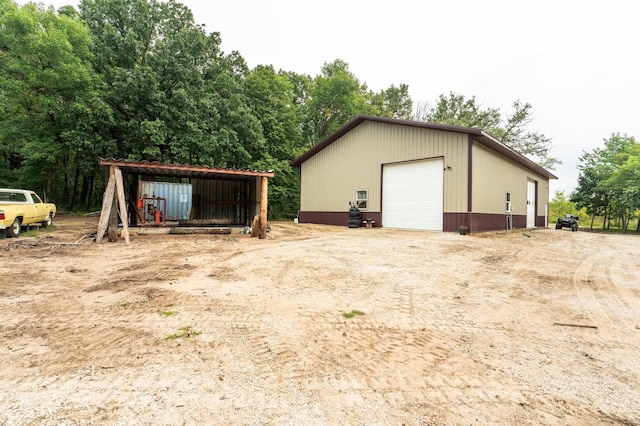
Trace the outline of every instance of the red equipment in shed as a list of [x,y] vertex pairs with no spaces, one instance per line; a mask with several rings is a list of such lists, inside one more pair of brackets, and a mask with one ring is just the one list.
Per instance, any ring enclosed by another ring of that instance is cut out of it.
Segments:
[[166,198],[151,196],[153,197],[149,197],[144,193],[142,197],[138,198],[137,207],[138,216],[141,226],[166,226]]

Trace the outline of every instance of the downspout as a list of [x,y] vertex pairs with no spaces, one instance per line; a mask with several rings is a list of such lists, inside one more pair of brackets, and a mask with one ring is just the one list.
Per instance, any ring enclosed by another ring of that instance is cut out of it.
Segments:
[[472,210],[473,212],[472,200],[473,190],[472,192],[473,184],[472,174],[473,170],[473,138],[469,133],[468,138],[468,171],[467,192],[468,196],[467,203],[467,213],[464,219],[463,225],[468,227],[469,232],[474,231],[471,228]]

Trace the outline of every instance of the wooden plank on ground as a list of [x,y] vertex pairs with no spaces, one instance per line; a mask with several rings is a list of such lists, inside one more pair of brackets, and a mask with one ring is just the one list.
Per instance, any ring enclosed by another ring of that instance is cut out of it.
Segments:
[[180,234],[184,235],[191,234],[231,234],[231,228],[170,228],[170,234]]
[[221,219],[203,219],[181,220],[178,221],[179,226],[200,226],[223,225],[229,225],[232,223],[231,220],[232,219],[225,218]]
[[598,329],[598,327],[594,325],[573,324],[569,323],[553,323],[554,326],[564,326],[568,327],[585,328]]

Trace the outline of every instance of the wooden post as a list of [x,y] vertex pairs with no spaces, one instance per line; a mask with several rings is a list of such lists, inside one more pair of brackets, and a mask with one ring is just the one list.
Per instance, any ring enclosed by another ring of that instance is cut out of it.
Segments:
[[108,242],[116,242],[118,239],[118,203],[117,196],[114,191],[113,200],[109,214],[108,228],[107,237]]
[[251,237],[259,237],[260,227],[260,217],[259,215],[255,215],[253,219],[253,220],[251,228]]
[[128,216],[124,190],[122,173],[119,167],[115,167],[116,190],[117,194],[120,213],[120,217],[123,225],[122,237],[123,236],[127,245],[129,244]]
[[114,200],[115,190],[115,172],[113,168],[114,167],[110,167],[108,183],[103,196],[103,203],[96,236],[96,243],[101,243],[105,232],[106,232],[110,214]]
[[138,194],[139,188],[139,174],[132,174],[132,183],[129,189],[129,197],[131,209],[130,211],[131,215],[130,221],[133,226],[135,226],[138,224],[137,205],[137,198],[142,194]]
[[266,239],[267,221],[267,214],[268,192],[268,178],[263,175],[261,184],[260,203],[260,222],[259,239]]

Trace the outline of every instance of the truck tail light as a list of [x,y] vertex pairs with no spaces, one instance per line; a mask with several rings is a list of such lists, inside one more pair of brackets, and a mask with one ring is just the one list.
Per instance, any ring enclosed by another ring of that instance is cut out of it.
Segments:
[[0,210],[0,220],[5,220],[5,215],[3,210]]

